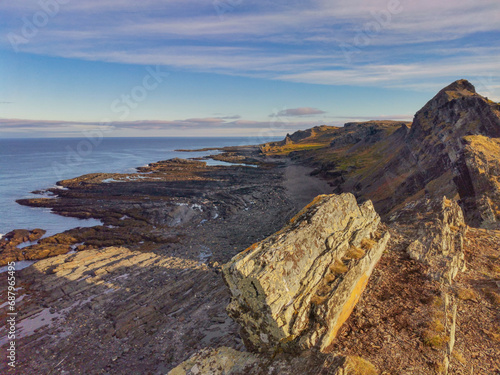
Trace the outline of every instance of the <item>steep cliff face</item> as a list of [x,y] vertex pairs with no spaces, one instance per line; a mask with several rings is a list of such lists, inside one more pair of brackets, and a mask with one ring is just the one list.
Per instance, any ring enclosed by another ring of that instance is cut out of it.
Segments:
[[[329,144],[313,149],[301,149],[302,141],[294,144],[296,151],[292,154],[294,158],[316,167],[316,173],[331,181],[335,193],[352,192],[362,201],[370,199],[382,217],[387,217],[409,202],[425,198],[441,198],[458,199],[463,209],[466,222],[473,226],[499,227],[498,164],[500,157],[498,142],[500,135],[500,105],[476,93],[474,86],[465,80],[458,80],[443,89],[420,110],[416,114],[412,124],[386,121],[372,121],[360,123],[349,123],[335,131],[330,131],[319,138],[312,137],[306,138],[309,144],[329,137]],[[275,154],[282,154],[279,149],[274,149]]]
[[232,299],[227,311],[242,327],[241,333],[248,349],[263,352],[273,351],[279,348],[286,350],[306,349],[316,347],[323,351],[328,348],[341,326],[350,314],[366,285],[371,272],[381,256],[390,235],[378,232],[380,220],[370,201],[358,206],[353,194],[319,196],[280,231],[236,256],[223,267],[223,274],[231,292]]
[[497,228],[500,220],[500,140],[479,135],[477,136],[466,136],[463,140],[465,145],[461,162],[461,168],[469,178],[460,185],[464,187],[464,193],[461,195],[463,206],[472,208],[468,210],[469,222],[479,224],[486,228]]
[[[473,137],[467,141],[466,137],[476,136],[484,138],[484,144],[495,138],[500,137],[500,105],[492,102],[476,93],[474,86],[465,80],[458,80],[442,90],[417,113],[410,131],[405,141],[408,149],[415,160],[416,171],[412,175],[414,180],[421,180],[421,184],[413,184],[407,194],[417,194],[424,184],[427,194],[433,194],[437,188],[442,189],[443,185],[447,185],[449,194],[456,191],[457,196],[462,200],[466,213],[466,217],[470,223],[480,225],[484,220],[485,215],[491,219],[491,215],[484,213],[486,208],[484,204],[487,194],[484,187],[480,187],[474,180],[474,176],[481,174],[477,169],[478,164],[475,160],[482,151],[481,142],[473,142]],[[490,179],[498,175],[498,170],[492,169],[486,172]],[[498,148],[492,145],[490,153],[499,157]]]

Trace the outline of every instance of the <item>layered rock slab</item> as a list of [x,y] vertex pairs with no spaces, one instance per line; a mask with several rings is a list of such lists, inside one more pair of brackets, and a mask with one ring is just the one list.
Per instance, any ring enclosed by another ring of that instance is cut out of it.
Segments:
[[353,194],[321,195],[316,198],[297,215],[283,229],[239,254],[223,267],[223,275],[233,297],[227,309],[229,315],[241,325],[241,334],[249,350],[263,352],[273,351],[279,348],[286,350],[303,350],[314,347],[326,352],[341,326],[349,316],[366,285],[374,267],[382,255],[389,237],[389,233],[383,233],[379,230],[380,218],[370,201],[358,205]]
[[341,375],[370,375],[377,374],[378,370],[369,362],[359,357],[351,356],[344,357],[332,354],[325,354],[315,351],[308,351],[299,356],[283,353],[279,354],[271,360],[264,355],[238,351],[227,347],[220,347],[216,349],[207,348],[198,352],[169,372],[168,375],[278,375],[286,374],[291,375],[316,374]]
[[460,271],[465,271],[464,239],[467,229],[464,220],[463,211],[456,201],[443,197],[439,199],[423,199],[409,203],[397,213],[391,217],[392,221],[397,221],[399,225],[405,225],[410,227],[414,240],[409,244],[407,251],[411,258],[423,262],[429,266],[428,273],[434,279],[450,284]]

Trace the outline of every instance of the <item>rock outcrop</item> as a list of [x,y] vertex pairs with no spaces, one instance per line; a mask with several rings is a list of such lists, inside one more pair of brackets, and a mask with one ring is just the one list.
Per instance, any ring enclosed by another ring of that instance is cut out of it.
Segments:
[[[33,230],[17,229],[12,231],[0,238],[0,266],[6,265],[10,262],[30,259],[31,254],[27,255],[29,251],[25,248],[19,248],[18,245],[39,240],[47,231],[38,228]],[[54,250],[52,255],[58,255],[62,253],[52,249]]]
[[479,224],[485,228],[499,228],[500,216],[500,139],[478,135],[476,136],[467,136],[463,139],[465,146],[462,160],[465,173],[470,177],[470,187],[469,194],[463,194],[462,201],[464,206],[469,208],[469,218],[471,222]]
[[316,347],[325,352],[343,323],[349,316],[366,285],[371,273],[383,252],[390,235],[379,231],[380,218],[369,200],[359,207],[353,194],[319,196],[290,221],[283,229],[239,254],[223,267],[223,274],[233,298],[227,309],[229,315],[241,325],[241,334],[248,349],[263,352],[273,351],[280,348],[286,351],[301,350]]
[[[109,247],[104,249],[80,251],[42,260],[16,274],[21,282],[17,305],[19,313],[16,320],[18,329],[16,338],[23,351],[50,353],[62,357],[52,364],[50,360],[52,355],[39,355],[36,370],[25,370],[25,363],[34,357],[22,357],[18,366],[22,368],[21,373],[48,374],[63,357],[73,358],[64,364],[65,372],[73,374],[95,374],[95,369],[108,368],[110,373],[124,374],[155,373],[165,373],[173,367],[169,362],[179,363],[190,353],[208,346],[243,346],[237,338],[238,327],[225,313],[225,307],[229,301],[229,294],[220,275],[196,259],[188,259],[186,251],[179,257],[130,250],[122,247]],[[0,329],[0,345],[6,342],[5,329]],[[163,362],[167,367],[161,370]]]
[[384,138],[387,127],[395,127],[406,126],[407,122],[379,121],[367,121],[369,122],[355,123],[346,123],[344,126],[344,131],[332,140],[329,147],[336,148],[340,148],[354,145],[361,142],[365,145],[374,144]]
[[459,272],[465,270],[464,238],[467,228],[465,224],[462,210],[456,201],[451,201],[444,197],[440,199],[424,199],[409,203],[401,210],[392,216],[391,220],[403,224],[411,229],[414,240],[408,247],[407,251],[411,258],[421,261],[429,266],[429,273],[432,278],[451,284]]
[[[477,93],[473,85],[465,80],[458,80],[444,88],[422,107],[415,115],[412,123],[377,121],[357,123],[347,123],[344,127],[296,141],[293,149],[286,147],[270,149],[276,155],[285,155],[293,151],[293,158],[307,163],[316,168],[316,173],[332,182],[335,193],[352,192],[361,200],[371,200],[384,219],[410,201],[416,201],[422,198],[440,198],[457,199],[464,211],[465,220],[468,225],[495,228],[500,227],[500,198],[498,181],[500,174],[498,162],[500,158],[500,105]],[[317,148],[311,149],[306,146],[315,144]]]
[[252,353],[239,351],[226,347],[221,347],[216,349],[207,348],[200,351],[169,372],[168,375],[284,375],[322,374],[335,375],[378,375],[378,371],[371,363],[357,356],[339,356],[310,351],[301,356],[295,356],[284,353],[279,354],[271,360],[265,356]]

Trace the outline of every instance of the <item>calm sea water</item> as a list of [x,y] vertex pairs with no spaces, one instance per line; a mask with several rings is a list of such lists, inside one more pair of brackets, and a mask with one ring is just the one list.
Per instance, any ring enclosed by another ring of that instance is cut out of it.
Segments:
[[[37,197],[31,191],[53,187],[57,181],[75,177],[88,173],[101,172],[119,173],[134,172],[135,168],[153,162],[178,157],[186,158],[209,155],[215,152],[184,153],[173,151],[177,149],[193,149],[239,145],[256,144],[274,140],[278,138],[225,137],[223,138],[105,138],[99,143],[86,139],[73,138],[55,139],[0,139],[0,235],[14,229],[28,229],[41,228],[47,230],[49,235],[80,226],[92,226],[101,223],[96,220],[84,220],[62,217],[51,213],[49,209],[24,207],[16,203],[15,199]],[[219,164],[213,160],[210,164]]]

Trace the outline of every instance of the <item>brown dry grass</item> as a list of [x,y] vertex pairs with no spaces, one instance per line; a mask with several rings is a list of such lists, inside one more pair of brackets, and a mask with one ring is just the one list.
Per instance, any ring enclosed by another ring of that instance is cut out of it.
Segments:
[[460,351],[454,350],[452,353],[453,358],[454,358],[460,362],[460,363],[464,365],[468,362],[467,361],[463,355]]
[[377,375],[379,372],[373,364],[359,356],[347,356],[346,361],[346,369],[349,370],[348,374],[357,375]]
[[491,303],[496,306],[500,306],[500,295],[491,288],[483,288],[482,290],[483,292]]
[[423,341],[425,345],[434,348],[443,348],[445,344],[449,341],[448,337],[437,333],[431,330],[428,330],[423,332]]
[[365,250],[370,250],[376,243],[376,242],[370,239],[366,238],[361,241],[361,248]]
[[333,264],[329,266],[330,271],[335,275],[343,274],[343,273],[347,272],[348,268],[342,261],[338,260],[336,260]]
[[472,289],[460,288],[456,291],[456,296],[461,300],[467,301],[468,300],[476,300],[476,296],[474,291]]
[[351,246],[346,253],[346,257],[352,259],[361,259],[365,254],[365,250],[362,249],[354,246]]

